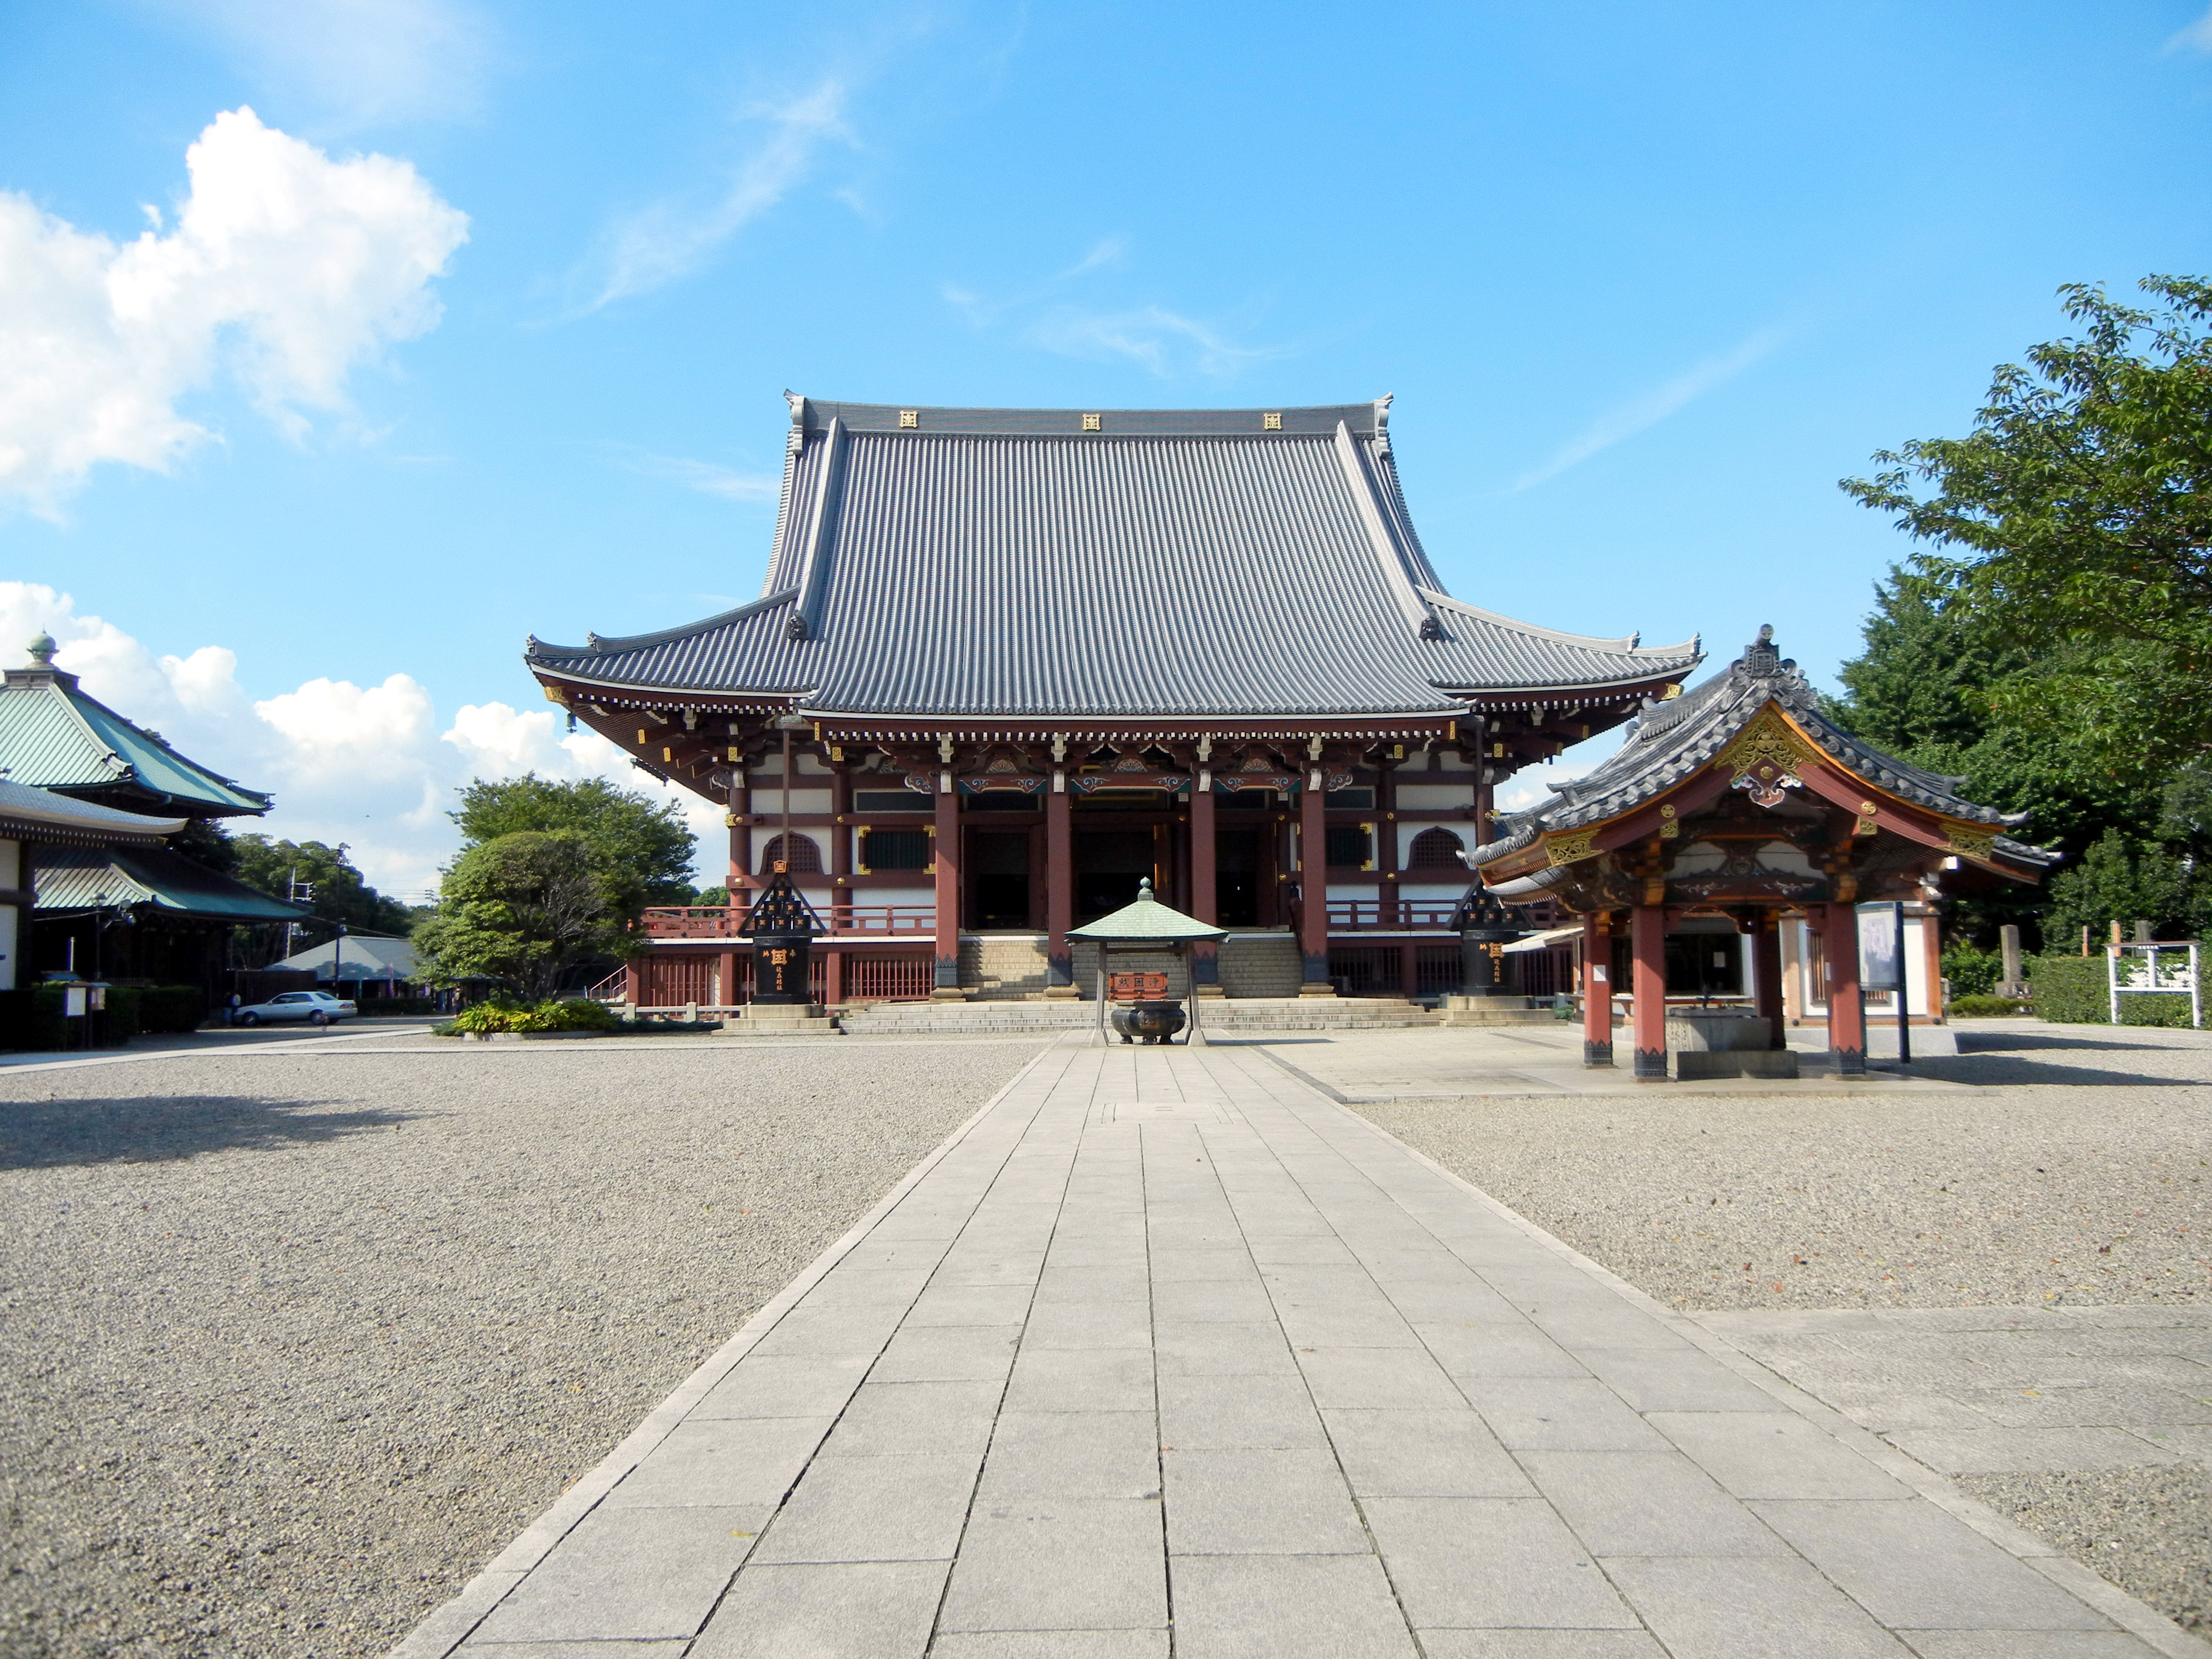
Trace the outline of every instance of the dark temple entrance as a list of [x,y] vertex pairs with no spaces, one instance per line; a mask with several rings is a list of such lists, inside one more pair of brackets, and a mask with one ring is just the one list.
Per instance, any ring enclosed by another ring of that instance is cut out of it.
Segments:
[[1074,909],[1079,924],[1096,920],[1136,900],[1140,880],[1155,875],[1155,836],[1151,829],[1079,830],[1073,837],[1074,872]]
[[1030,914],[1030,835],[1027,830],[993,831],[969,830],[967,839],[969,926],[985,929],[1026,929],[1035,925]]
[[1261,925],[1261,846],[1262,832],[1255,828],[1219,830],[1216,836],[1217,856],[1216,879],[1217,924],[1224,927],[1254,927]]

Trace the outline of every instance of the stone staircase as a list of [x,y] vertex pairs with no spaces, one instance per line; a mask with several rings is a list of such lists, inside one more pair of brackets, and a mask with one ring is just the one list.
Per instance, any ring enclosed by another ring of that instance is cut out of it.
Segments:
[[1042,996],[1048,984],[1046,934],[1039,933],[963,934],[959,942],[959,985],[969,993],[972,1000],[1006,1000]]
[[1220,979],[1225,996],[1231,999],[1297,998],[1303,978],[1303,957],[1297,938],[1286,932],[1231,935],[1220,946],[1219,961]]
[[[1030,1001],[913,1002],[878,1003],[841,1015],[840,1026],[851,1035],[998,1034],[1045,1034],[1095,1028],[1098,1017],[1094,1001],[1040,1000]],[[1403,1029],[1435,1026],[1441,1022],[1437,1013],[1404,1002],[1383,1000],[1302,998],[1277,999],[1206,999],[1200,1012],[1200,1027],[1210,1035],[1226,1036],[1270,1031]]]

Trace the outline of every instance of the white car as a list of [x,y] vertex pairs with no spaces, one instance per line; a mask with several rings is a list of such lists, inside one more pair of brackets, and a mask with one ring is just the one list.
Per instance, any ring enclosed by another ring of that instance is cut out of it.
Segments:
[[283,992],[268,1001],[236,1009],[233,1022],[240,1026],[254,1026],[264,1023],[302,1021],[319,1026],[357,1015],[356,1004],[319,991]]

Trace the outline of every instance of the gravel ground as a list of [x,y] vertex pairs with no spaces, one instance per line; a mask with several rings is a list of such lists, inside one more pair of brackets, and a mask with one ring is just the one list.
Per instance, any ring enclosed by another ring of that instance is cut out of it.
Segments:
[[[1362,1105],[1357,1110],[1661,1300],[1685,1310],[2207,1303],[2212,1294],[2212,1033],[2051,1026],[2024,1020],[1962,1025],[1960,1056],[1917,1065],[1923,1074],[1984,1085],[1972,1091],[1890,1096],[1672,1097],[1661,1088],[1620,1097],[1548,1097]],[[2184,1625],[2202,1626],[2212,1585],[2212,1481],[2200,1467],[2187,1465],[2091,1473],[1971,1476],[1960,1484]]]
[[1960,1477],[1957,1484],[2022,1526],[2036,1531],[2190,1630],[2212,1632],[2212,1475],[2197,1464],[2050,1474],[1984,1474]]
[[1662,1300],[1686,1309],[1875,1306],[1941,1307],[2204,1301],[2212,1286],[2212,1034],[2133,1029],[2118,1031],[1988,1022],[1961,1032],[1961,1056],[1919,1063],[1923,1074],[1990,1085],[1974,1091],[1865,1097],[1679,1097],[1655,1085],[1629,1097],[1541,1097],[1443,1103],[1394,1102],[1352,1108]]
[[1036,1042],[471,1046],[394,1038],[410,1053],[347,1046],[0,1075],[0,1649],[11,1659],[64,1656],[378,1655],[459,1586],[1038,1049]]

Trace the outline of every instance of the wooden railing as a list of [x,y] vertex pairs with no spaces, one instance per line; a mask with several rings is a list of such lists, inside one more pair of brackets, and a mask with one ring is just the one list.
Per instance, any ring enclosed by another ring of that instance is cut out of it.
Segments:
[[1386,907],[1382,900],[1330,898],[1328,902],[1328,922],[1331,932],[1354,932],[1382,929],[1448,930],[1458,907],[1458,900],[1424,899],[1397,899],[1392,906],[1395,919],[1385,921]]
[[[840,915],[823,906],[817,911],[831,936],[927,937],[934,933],[936,908],[933,905],[853,904]],[[644,911],[644,927],[654,939],[742,939],[744,912],[740,907],[653,907]]]

